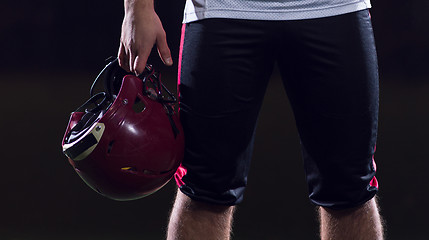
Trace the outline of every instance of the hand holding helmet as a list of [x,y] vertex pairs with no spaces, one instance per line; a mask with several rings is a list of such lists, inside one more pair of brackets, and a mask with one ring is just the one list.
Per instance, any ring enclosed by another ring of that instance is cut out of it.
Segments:
[[154,45],[156,45],[158,50],[159,56],[166,65],[171,66],[173,63],[170,50],[167,43],[165,32],[160,19],[154,9],[154,5],[153,0],[136,0],[131,1],[125,0],[125,15],[123,20],[122,27],[119,51],[118,53],[119,65],[126,70],[134,73],[138,75],[142,73],[146,65],[146,62]]

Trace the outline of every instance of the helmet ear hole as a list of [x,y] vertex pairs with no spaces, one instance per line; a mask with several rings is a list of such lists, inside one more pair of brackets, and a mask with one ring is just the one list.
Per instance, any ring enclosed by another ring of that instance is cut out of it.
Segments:
[[109,154],[110,154],[114,143],[114,141],[110,141],[108,145],[107,152]]
[[135,113],[139,113],[144,111],[146,108],[146,104],[141,100],[137,97],[132,107],[132,108]]

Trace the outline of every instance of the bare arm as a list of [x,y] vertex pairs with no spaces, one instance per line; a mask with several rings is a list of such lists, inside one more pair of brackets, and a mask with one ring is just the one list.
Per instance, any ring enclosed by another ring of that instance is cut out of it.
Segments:
[[156,43],[159,55],[164,63],[169,66],[173,64],[169,47],[167,46],[166,35],[160,20],[154,9],[153,0],[124,0],[125,15],[122,26],[120,45],[118,56],[120,66],[126,70],[135,73],[137,75],[143,71],[152,48]]

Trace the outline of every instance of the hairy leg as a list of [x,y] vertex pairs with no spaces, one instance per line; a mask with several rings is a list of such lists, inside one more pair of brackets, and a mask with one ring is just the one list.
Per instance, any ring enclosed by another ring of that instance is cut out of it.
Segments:
[[344,210],[333,210],[321,207],[319,210],[320,218],[320,232],[322,240],[340,240],[344,239],[353,240],[383,240],[383,229],[382,220],[379,213],[377,203],[375,197],[361,206],[356,208]]
[[168,227],[167,236],[167,240],[179,240],[183,239],[190,240],[197,240],[201,239],[210,240],[229,240],[231,231],[234,208],[233,206],[222,206],[198,202],[191,199],[179,191],[178,191],[175,203],[172,210]]

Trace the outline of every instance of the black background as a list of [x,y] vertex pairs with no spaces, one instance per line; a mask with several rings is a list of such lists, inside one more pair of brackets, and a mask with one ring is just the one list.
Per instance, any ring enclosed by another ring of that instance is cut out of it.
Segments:
[[[1,155],[0,162],[0,239],[163,239],[175,187],[173,183],[148,198],[129,202],[116,202],[99,196],[85,185],[74,172],[61,152],[61,139],[68,120],[69,113],[87,98],[90,84],[104,64],[104,59],[117,53],[123,10],[122,1],[80,0],[66,2],[49,0],[41,1],[3,1],[0,7],[0,87],[1,91],[0,144]],[[382,211],[387,223],[388,239],[425,239],[429,233],[427,228],[428,176],[429,97],[428,24],[429,1],[415,0],[373,0],[372,16],[379,58],[380,72],[380,120],[376,159],[378,167],[378,178],[381,186],[379,195]],[[270,83],[260,118],[253,161],[244,203],[237,207],[234,239],[317,239],[317,220],[314,208],[308,201],[297,135],[292,114],[276,71]],[[165,27],[175,63],[171,68],[163,67],[155,53],[149,60],[164,71],[164,81],[171,89],[175,89],[183,1],[156,0],[156,7]]]

